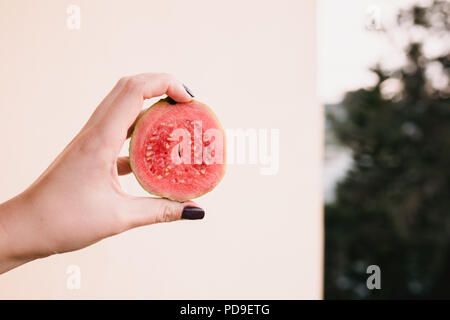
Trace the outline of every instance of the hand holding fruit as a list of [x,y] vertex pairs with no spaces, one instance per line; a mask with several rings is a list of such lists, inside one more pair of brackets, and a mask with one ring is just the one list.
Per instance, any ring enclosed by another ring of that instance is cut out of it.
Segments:
[[134,76],[122,78],[100,104],[80,132],[42,175],[24,192],[12,199],[0,205],[0,273],[37,258],[79,249],[105,238],[139,226],[182,219],[202,219],[205,212],[192,202],[183,203],[157,198],[131,196],[123,192],[119,184],[118,175],[131,173],[128,159],[118,155],[134,124],[141,111],[143,100],[166,94],[177,102],[188,102],[192,100],[191,95],[179,81],[169,74],[142,74]]

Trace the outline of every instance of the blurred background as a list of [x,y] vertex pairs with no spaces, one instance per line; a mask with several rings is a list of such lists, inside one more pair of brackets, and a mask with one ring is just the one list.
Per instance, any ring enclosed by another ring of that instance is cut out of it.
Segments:
[[[450,94],[449,79],[450,57],[450,1],[381,1],[349,0],[345,1],[321,0],[318,4],[319,84],[319,96],[326,109],[326,144],[324,178],[325,206],[325,264],[324,297],[330,299],[450,298]],[[381,290],[369,290],[366,285],[368,275],[366,270],[369,265],[378,265],[381,271]]]

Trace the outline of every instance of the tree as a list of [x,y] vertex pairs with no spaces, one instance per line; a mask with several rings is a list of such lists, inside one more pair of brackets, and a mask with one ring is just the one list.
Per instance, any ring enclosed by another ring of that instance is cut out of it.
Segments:
[[[399,12],[395,32],[402,31],[409,40],[404,50],[407,63],[393,70],[385,70],[381,64],[371,69],[378,77],[377,85],[368,89],[360,89],[346,94],[341,104],[332,107],[340,110],[330,110],[328,117],[333,134],[342,146],[352,149],[353,164],[343,180],[337,184],[335,201],[325,206],[325,298],[334,299],[450,298],[450,86],[450,51],[447,47],[432,55],[425,50],[433,40],[450,46],[450,3],[446,1],[434,1],[428,7],[416,6]],[[366,286],[366,267],[377,264],[381,270],[381,290],[369,290]],[[387,30],[387,36],[394,30]]]

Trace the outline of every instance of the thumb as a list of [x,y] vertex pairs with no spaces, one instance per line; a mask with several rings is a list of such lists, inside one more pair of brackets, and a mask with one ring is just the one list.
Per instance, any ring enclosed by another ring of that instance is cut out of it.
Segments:
[[158,198],[141,197],[143,198],[134,198],[128,200],[126,216],[127,225],[131,228],[157,223],[174,221],[183,219],[194,220],[203,219],[205,212],[197,204],[192,201],[182,203],[170,200]]

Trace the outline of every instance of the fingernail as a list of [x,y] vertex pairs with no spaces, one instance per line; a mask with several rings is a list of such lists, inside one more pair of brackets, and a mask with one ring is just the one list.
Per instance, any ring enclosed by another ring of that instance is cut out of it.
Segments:
[[203,219],[205,214],[204,210],[200,208],[191,206],[188,206],[184,208],[182,214],[182,219],[187,219],[192,220]]
[[193,93],[191,91],[187,86],[183,84],[183,86],[187,93],[192,97],[194,97]]
[[177,104],[177,102],[170,97],[168,96],[166,99],[168,103],[172,105]]

